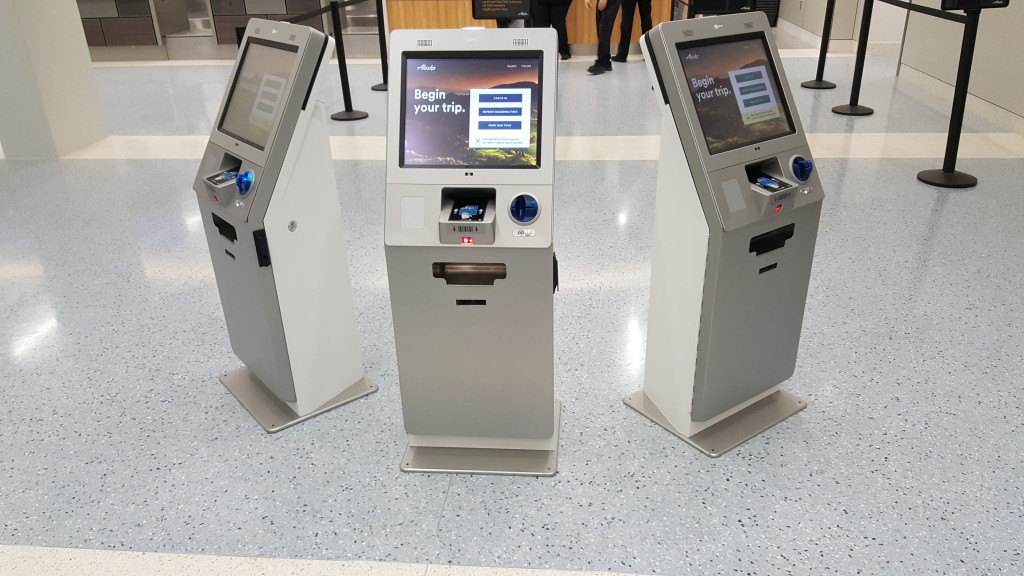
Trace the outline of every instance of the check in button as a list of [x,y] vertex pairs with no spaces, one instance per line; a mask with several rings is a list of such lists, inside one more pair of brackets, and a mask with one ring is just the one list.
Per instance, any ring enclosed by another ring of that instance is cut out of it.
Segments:
[[523,102],[523,94],[515,93],[489,93],[489,94],[480,94],[478,101],[482,103],[519,103]]

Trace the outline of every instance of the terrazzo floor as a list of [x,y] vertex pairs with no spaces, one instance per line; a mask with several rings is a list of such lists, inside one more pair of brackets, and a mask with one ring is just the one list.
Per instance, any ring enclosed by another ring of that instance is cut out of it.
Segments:
[[[1015,121],[972,99],[963,130],[998,150],[961,157],[958,168],[980,177],[974,190],[940,190],[916,182],[917,171],[942,166],[936,153],[914,151],[944,141],[951,91],[906,68],[897,79],[894,58],[869,59],[861,100],[877,112],[864,120],[833,116],[830,107],[844,102],[854,60],[839,55],[828,66],[839,90],[815,92],[794,88],[795,105],[815,146],[832,147],[817,163],[826,194],[796,373],[783,387],[808,402],[807,409],[717,460],[707,458],[623,405],[620,398],[642,387],[654,192],[658,109],[641,62],[618,63],[612,73],[590,78],[583,60],[560,64],[557,134],[583,147],[556,165],[557,241],[561,285],[555,299],[556,393],[563,403],[559,473],[553,478],[404,474],[397,468],[404,444],[382,234],[384,161],[350,152],[362,143],[383,142],[385,94],[367,90],[381,78],[374,64],[350,65],[356,107],[370,112],[368,120],[331,125],[366,372],[380,392],[273,436],[264,433],[215,376],[240,365],[232,355],[191,183],[201,146],[219,104],[229,66],[97,66],[96,73],[112,136],[139,138],[130,154],[47,161],[0,160],[0,375],[6,395],[0,450],[0,574],[38,574],[45,566],[76,566],[86,574],[119,573],[162,573],[521,574],[500,569],[542,569],[648,574],[1019,574],[1024,572],[1024,414],[1020,392],[1024,374],[1024,155]],[[905,138],[897,150],[854,151],[847,142],[873,133]],[[784,58],[791,85],[813,77],[814,59]],[[136,144],[177,141],[180,156]],[[340,103],[340,90],[332,86],[324,100]],[[216,557],[241,558],[232,569]]]

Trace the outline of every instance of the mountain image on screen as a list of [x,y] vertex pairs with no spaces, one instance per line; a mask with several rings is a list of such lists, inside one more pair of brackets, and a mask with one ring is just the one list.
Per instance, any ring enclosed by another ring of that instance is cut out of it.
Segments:
[[416,87],[425,92],[436,90],[446,92],[446,98],[438,104],[460,108],[463,112],[455,114],[438,107],[437,111],[414,113],[412,105],[407,103],[404,121],[404,164],[414,166],[537,167],[537,149],[540,88],[537,82],[515,82],[490,86],[491,89],[530,89],[530,144],[528,148],[469,148],[470,93],[453,91],[442,86],[421,85]]
[[[703,91],[691,85],[694,106],[704,134],[709,152],[714,154],[742,147],[756,142],[760,142],[790,133],[791,129],[784,112],[773,118],[751,124],[745,124],[737,99],[737,94],[731,93],[727,96],[720,95],[698,101],[697,93]],[[765,58],[742,65],[738,70],[760,67],[771,70],[770,63]],[[730,76],[726,73],[714,76],[714,86],[731,88]],[[774,82],[769,80],[772,93],[778,94]],[[776,95],[776,105],[780,106]]]

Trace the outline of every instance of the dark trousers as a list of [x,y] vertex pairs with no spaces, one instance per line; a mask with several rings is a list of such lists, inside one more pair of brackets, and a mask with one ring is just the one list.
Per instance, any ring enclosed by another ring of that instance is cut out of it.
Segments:
[[610,65],[610,49],[611,37],[614,29],[614,25],[622,0],[608,0],[604,10],[596,10],[596,19],[598,40],[597,57],[597,64],[604,65]]
[[533,27],[545,28],[550,26],[554,28],[558,37],[558,50],[561,55],[570,55],[570,48],[567,36],[566,19],[572,0],[539,0],[536,5],[533,22]]
[[633,25],[634,13],[639,6],[641,29],[643,33],[648,32],[652,27],[651,9],[652,11],[651,0],[621,0],[622,8],[622,14],[620,30],[620,40],[616,57],[622,59],[627,56],[629,49]]

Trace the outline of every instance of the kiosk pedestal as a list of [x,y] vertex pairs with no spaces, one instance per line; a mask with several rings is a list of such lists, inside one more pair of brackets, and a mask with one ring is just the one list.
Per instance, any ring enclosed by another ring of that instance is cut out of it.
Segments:
[[401,88],[390,90],[385,240],[404,420],[410,443],[400,467],[404,471],[551,476],[556,473],[560,406],[554,395],[553,296],[556,282],[553,235],[554,114],[557,44],[552,29],[505,29],[501,30],[398,30],[391,37],[392,70],[401,71]]
[[790,95],[764,14],[756,13],[663,23],[645,35],[642,45],[655,87],[664,103],[656,210],[644,389],[624,399],[625,403],[710,456],[718,456],[805,407],[805,403],[781,391],[780,384],[793,375],[823,195],[799,119],[789,105]]
[[246,366],[221,376],[221,382],[268,432],[275,432],[377,390],[364,376],[352,298],[344,233],[323,104],[317,100],[317,81],[327,64],[333,40],[308,27],[255,19],[249,21],[238,60],[194,183],[222,303],[232,349]]

